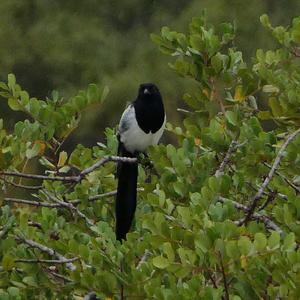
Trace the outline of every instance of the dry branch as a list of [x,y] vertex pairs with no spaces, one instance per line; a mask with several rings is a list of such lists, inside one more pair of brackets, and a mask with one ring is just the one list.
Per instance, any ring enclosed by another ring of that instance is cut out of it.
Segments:
[[58,181],[69,182],[74,182],[76,183],[81,181],[85,176],[94,171],[108,162],[120,162],[133,163],[137,163],[137,158],[133,158],[114,156],[106,156],[101,159],[96,162],[96,163],[80,172],[79,175],[73,176],[50,176],[33,174],[29,174],[17,172],[4,171],[0,171],[0,176],[5,176],[18,177],[31,179],[42,180]]
[[[258,213],[254,213],[251,215],[251,219],[255,220],[262,223],[266,226],[267,229],[276,231],[280,233],[280,234],[283,232],[281,228],[266,216],[262,214]],[[234,207],[237,209],[242,211],[246,213],[248,212],[248,210],[247,206],[244,205],[237,202],[223,197],[219,197],[218,201],[222,203],[229,202],[233,203]],[[240,225],[239,222],[241,221],[239,221],[234,222],[238,225]]]
[[[29,247],[37,249],[44,253],[45,253],[51,256],[56,257],[59,262],[60,260],[60,263],[65,263],[67,268],[72,271],[76,270],[76,266],[67,258],[59,253],[55,250],[46,246],[29,239],[24,238],[20,236],[15,236],[16,241],[28,245]],[[75,261],[77,259],[76,257]]]
[[300,127],[299,129],[289,135],[286,140],[281,147],[268,174],[265,179],[263,183],[257,192],[251,200],[250,202],[250,206],[247,210],[247,212],[245,218],[240,221],[240,225],[245,224],[251,219],[251,216],[254,212],[257,206],[258,202],[261,198],[263,196],[264,192],[274,175],[280,163],[284,156],[285,151],[288,146],[300,132]]

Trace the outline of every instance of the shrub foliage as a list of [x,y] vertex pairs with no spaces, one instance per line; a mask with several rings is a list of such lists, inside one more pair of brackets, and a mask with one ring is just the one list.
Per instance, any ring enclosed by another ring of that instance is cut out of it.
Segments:
[[[289,27],[273,27],[265,14],[260,21],[278,43],[278,49],[265,51],[258,48],[250,66],[245,63],[241,52],[235,48],[235,28],[232,24],[208,25],[204,17],[192,19],[187,35],[163,27],[160,35],[152,35],[153,40],[172,60],[170,67],[179,75],[195,82],[195,90],[182,96],[185,103],[177,110],[184,115],[184,123],[177,127],[169,123],[166,130],[177,138],[177,145],[160,145],[148,151],[155,167],[149,171],[140,166],[138,205],[134,227],[123,245],[115,240],[114,225],[115,163],[119,158],[115,156],[117,144],[114,130],[106,129],[106,141],[90,148],[79,145],[70,153],[64,151],[64,141],[79,124],[80,114],[87,106],[101,104],[109,89],[92,84],[72,99],[63,99],[54,91],[51,99],[41,100],[31,97],[16,82],[14,75],[10,74],[6,83],[0,82],[0,93],[12,110],[24,112],[29,118],[16,123],[11,133],[1,121],[0,126],[0,183],[2,190],[0,220],[0,299],[80,299],[93,290],[99,298],[128,299],[271,299],[279,298],[300,299],[300,244],[300,153],[300,73],[299,68],[300,46],[300,18],[295,18]],[[249,43],[255,42],[255,37],[249,37]]]

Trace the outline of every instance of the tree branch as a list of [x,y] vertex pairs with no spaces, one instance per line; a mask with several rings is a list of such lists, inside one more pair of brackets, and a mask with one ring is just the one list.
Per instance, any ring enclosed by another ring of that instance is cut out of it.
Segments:
[[30,190],[37,190],[43,187],[41,186],[30,186],[19,184],[17,184],[13,182],[0,177],[0,181],[1,180],[4,182],[17,188],[25,189]]
[[29,239],[26,239],[20,236],[15,236],[16,241],[26,244],[32,248],[35,248],[41,251],[42,252],[54,257],[56,257],[60,262],[61,263],[65,263],[67,268],[72,271],[76,270],[76,266],[71,262],[70,263],[69,259],[59,253],[53,249],[41,244]]
[[238,144],[237,141],[237,137],[233,140],[232,140],[227,151],[225,156],[218,169],[216,170],[215,175],[217,177],[221,176],[223,174],[226,167],[230,162],[231,157],[233,153],[237,150],[237,148],[245,144],[246,142],[241,143],[243,144]]
[[73,211],[86,222],[87,225],[92,226],[94,225],[94,222],[90,219],[76,207],[72,204],[72,203],[59,200],[58,198],[45,191],[43,192],[52,200],[57,203],[61,205],[61,207],[65,207]]
[[[253,213],[251,216],[252,219],[262,223],[266,226],[267,229],[279,232],[281,234],[283,233],[282,229],[276,224],[266,216],[259,213]],[[232,202],[236,209],[240,210],[246,213],[248,210],[247,206],[244,205],[237,202],[223,197],[219,197],[217,201],[223,203],[228,202]],[[239,225],[240,221],[238,221],[234,222],[238,225]]]
[[151,253],[148,249],[146,249],[144,254],[138,263],[136,268],[138,271],[145,262],[146,262],[149,257],[150,257]]
[[[296,185],[285,176],[282,174],[277,170],[276,169],[275,174],[278,175],[280,177],[289,185],[298,193],[300,193],[300,187],[299,187]],[[263,164],[270,169],[271,169],[271,166],[265,162]]]
[[63,260],[58,259],[54,260],[40,259],[16,259],[15,262],[24,263],[38,263],[55,264],[62,264],[71,263],[80,259],[77,257],[72,258]]
[[229,298],[229,290],[228,283],[224,267],[222,257],[222,255],[219,251],[220,262],[222,275],[223,279],[225,295],[225,299],[228,300],[229,300],[230,296]]
[[244,219],[240,221],[240,225],[245,224],[251,219],[251,215],[254,213],[255,209],[257,206],[258,202],[261,198],[262,197],[265,190],[268,185],[273,177],[280,163],[283,158],[284,154],[285,151],[288,146],[300,132],[300,128],[288,136],[286,140],[281,147],[268,174],[263,183],[256,194],[255,195],[251,200],[251,203],[246,215]]
[[96,162],[96,163],[80,172],[79,175],[73,176],[52,176],[54,177],[44,175],[30,174],[23,173],[17,172],[4,171],[0,171],[0,175],[15,177],[19,177],[24,178],[40,180],[60,181],[67,182],[75,182],[75,183],[79,182],[87,175],[108,162],[120,162],[133,163],[137,163],[137,158],[122,157],[116,156],[106,156],[101,159]]
[[33,201],[24,199],[14,198],[6,197],[2,199],[7,202],[11,202],[16,203],[29,205],[34,206],[39,206],[43,207],[56,208],[61,207],[63,206],[57,203],[51,203],[45,202]]
[[[3,200],[7,202],[17,203],[22,204],[40,207],[59,208],[63,208],[67,206],[65,205],[64,205],[66,202],[63,202],[64,204],[58,203],[51,203],[43,201],[38,201],[30,200],[15,198],[8,197],[4,197]],[[94,202],[103,198],[115,196],[117,193],[116,189],[113,191],[100,194],[88,197],[88,202]],[[69,203],[75,206],[82,202],[81,200],[77,199],[78,200],[74,200],[67,202]],[[142,191],[145,189],[141,188],[138,188],[137,191]]]
[[216,171],[214,175],[214,176],[218,177],[222,175],[224,172],[225,168],[229,163],[232,155],[237,148],[238,147],[237,140],[233,139],[235,140],[232,140],[227,151],[225,156],[219,167]]

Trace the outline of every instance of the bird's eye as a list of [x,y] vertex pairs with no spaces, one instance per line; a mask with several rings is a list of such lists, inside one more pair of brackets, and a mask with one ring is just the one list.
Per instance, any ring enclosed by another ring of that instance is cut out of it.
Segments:
[[144,89],[144,94],[150,94],[150,90],[147,88]]

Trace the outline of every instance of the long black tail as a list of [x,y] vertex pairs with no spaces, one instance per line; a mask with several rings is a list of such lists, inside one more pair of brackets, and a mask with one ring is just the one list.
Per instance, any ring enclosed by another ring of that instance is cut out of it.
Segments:
[[[129,163],[119,162],[118,165],[117,175],[118,177],[118,184],[115,209],[116,211],[116,236],[117,240],[121,240],[126,239],[126,235],[130,229],[134,216],[136,208],[137,198],[137,186],[138,168],[138,164],[134,163]],[[136,156],[125,150],[123,146],[120,142],[119,149],[119,155],[130,157],[134,157]]]

